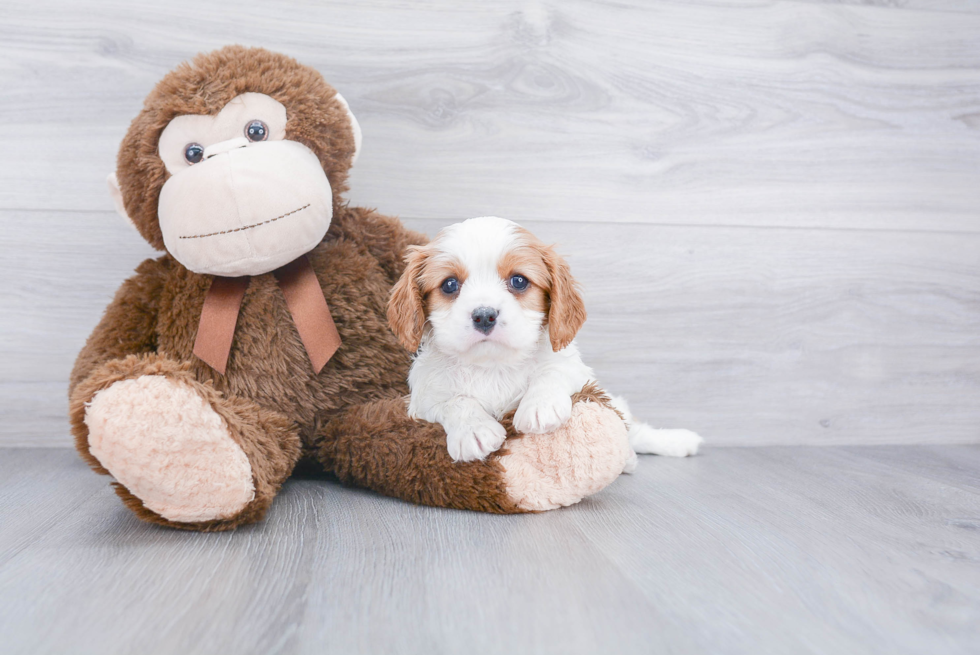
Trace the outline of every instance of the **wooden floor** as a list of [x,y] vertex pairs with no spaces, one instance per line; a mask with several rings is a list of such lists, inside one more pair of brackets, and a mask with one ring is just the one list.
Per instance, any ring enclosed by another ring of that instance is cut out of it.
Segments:
[[539,515],[502,517],[416,507],[309,475],[289,481],[264,524],[225,534],[183,533],[140,523],[118,503],[105,478],[94,475],[67,449],[5,449],[0,455],[0,653],[354,653],[929,653],[980,653],[980,445],[715,448],[692,460],[644,457],[638,472],[577,507]]

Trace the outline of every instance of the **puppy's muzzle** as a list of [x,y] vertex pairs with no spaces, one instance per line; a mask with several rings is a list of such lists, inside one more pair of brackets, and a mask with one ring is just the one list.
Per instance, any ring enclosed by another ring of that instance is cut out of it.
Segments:
[[480,307],[473,311],[472,316],[473,324],[475,329],[485,334],[489,334],[495,326],[498,313],[496,309],[488,307]]

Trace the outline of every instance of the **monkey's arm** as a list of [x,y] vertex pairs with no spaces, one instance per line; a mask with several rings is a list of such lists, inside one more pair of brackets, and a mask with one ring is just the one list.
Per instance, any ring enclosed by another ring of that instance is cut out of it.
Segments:
[[573,414],[567,423],[550,434],[519,436],[514,430],[509,415],[501,422],[510,437],[502,449],[481,460],[454,463],[446,447],[446,433],[441,425],[411,418],[404,398],[396,392],[377,400],[349,407],[326,421],[316,432],[317,457],[325,469],[336,474],[342,482],[368,488],[383,494],[426,505],[498,513],[513,513],[552,509],[574,503],[598,491],[619,477],[631,455],[625,424],[610,406],[608,398],[592,384],[572,396]]
[[399,219],[383,215],[371,209],[359,208],[349,208],[341,215],[336,217],[330,230],[353,240],[365,247],[379,263],[392,284],[398,280],[405,268],[404,254],[407,247],[411,245],[422,245],[428,242],[428,238],[423,234],[406,228]]
[[91,334],[76,360],[70,379],[69,396],[73,396],[77,386],[98,367],[108,361],[123,358],[129,355],[153,353],[157,350],[156,329],[159,297],[168,268],[166,260],[145,260],[136,270],[136,274],[123,283],[98,324]]

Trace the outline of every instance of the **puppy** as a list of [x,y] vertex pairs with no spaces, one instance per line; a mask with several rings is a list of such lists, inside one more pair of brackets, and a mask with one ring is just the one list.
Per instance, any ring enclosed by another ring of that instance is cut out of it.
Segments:
[[[587,317],[583,301],[565,261],[524,228],[498,217],[479,217],[446,227],[427,245],[408,248],[406,270],[391,292],[387,315],[392,330],[406,348],[417,353],[409,373],[411,417],[442,424],[446,432],[448,452],[454,461],[481,460],[502,446],[507,433],[498,420],[515,408],[514,428],[521,433],[548,433],[560,427],[571,415],[571,395],[595,378],[592,370],[584,364],[573,339]],[[702,438],[688,430],[656,430],[632,417],[624,400],[614,397],[613,404],[627,420],[631,445],[636,452],[681,456],[696,454]],[[626,470],[636,467],[634,457]]]

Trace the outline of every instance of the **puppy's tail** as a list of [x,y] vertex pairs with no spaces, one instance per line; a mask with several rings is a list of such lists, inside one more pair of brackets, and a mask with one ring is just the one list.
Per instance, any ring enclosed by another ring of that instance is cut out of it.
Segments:
[[[622,414],[626,421],[630,445],[636,453],[678,457],[695,455],[703,442],[702,437],[692,431],[684,429],[656,429],[645,423],[640,422],[631,412],[625,399],[620,396],[610,396],[613,407]],[[634,462],[632,468],[636,468]]]

